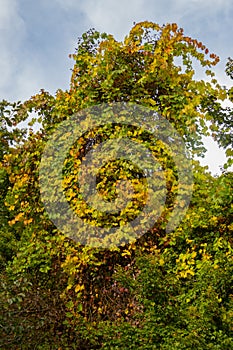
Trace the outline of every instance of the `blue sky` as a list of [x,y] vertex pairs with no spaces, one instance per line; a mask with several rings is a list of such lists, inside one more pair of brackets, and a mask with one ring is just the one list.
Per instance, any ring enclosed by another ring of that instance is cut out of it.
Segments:
[[[28,99],[42,88],[54,94],[58,88],[68,89],[73,61],[67,57],[70,53],[74,53],[78,37],[85,31],[93,27],[100,31],[104,31],[113,34],[118,40],[122,40],[135,22],[149,20],[161,24],[175,22],[184,29],[185,33],[201,41],[213,52],[220,56],[221,61],[216,70],[217,77],[222,84],[230,86],[231,82],[224,74],[224,67],[228,56],[233,57],[233,29],[232,25],[233,11],[233,0],[227,0],[81,0],[0,0],[0,45],[1,49],[0,62],[0,99],[6,99],[12,101]],[[205,163],[208,163],[213,173],[217,172],[220,164],[224,162],[223,153],[211,142],[207,142],[208,152]]]

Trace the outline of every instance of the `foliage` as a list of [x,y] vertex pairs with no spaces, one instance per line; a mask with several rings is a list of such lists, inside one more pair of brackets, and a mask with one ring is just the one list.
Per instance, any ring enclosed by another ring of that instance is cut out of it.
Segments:
[[[136,241],[110,249],[95,248],[82,245],[68,238],[50,221],[40,197],[39,170],[42,153],[50,136],[60,123],[86,108],[103,103],[128,102],[151,108],[167,119],[178,131],[192,155],[204,155],[204,147],[201,140],[203,135],[211,134],[226,150],[229,166],[231,162],[232,136],[231,110],[222,108],[220,101],[231,97],[231,92],[220,86],[214,77],[212,67],[220,60],[200,42],[184,35],[183,30],[172,24],[162,26],[149,22],[143,22],[135,25],[123,42],[118,42],[110,35],[90,30],[80,38],[76,52],[72,57],[75,62],[72,72],[71,82],[69,91],[58,90],[54,97],[43,90],[27,101],[14,104],[2,101],[1,108],[0,180],[1,266],[0,315],[1,349],[160,349],[229,349],[233,346],[232,303],[232,262],[233,180],[232,173],[225,170],[220,177],[215,178],[196,161],[192,161],[194,181],[193,195],[186,217],[174,231],[166,233],[165,229],[168,218],[173,209],[178,180],[171,154],[154,141],[149,133],[130,127],[123,129],[122,125],[104,126],[88,132],[72,146],[64,164],[63,175],[64,190],[68,201],[81,216],[97,225],[103,223],[114,226],[114,221],[93,215],[93,211],[78,202],[80,191],[76,188],[78,168],[89,150],[104,141],[121,133],[150,147],[165,169],[168,197],[164,211],[156,224],[144,235]],[[108,200],[114,198],[116,192],[110,192],[117,178],[115,173],[118,168],[121,177],[134,181],[136,197],[126,220],[138,214],[146,199],[139,196],[143,187],[143,177],[134,164],[112,162],[101,169],[98,184],[100,193]],[[40,130],[30,129],[27,135],[17,127],[22,121],[26,121],[32,111],[38,116],[29,122],[31,127],[37,121],[40,125]],[[206,80],[195,80],[194,61],[199,63],[206,73]],[[231,77],[232,65],[230,60],[227,67],[227,72]]]
[[25,130],[17,128],[11,129],[17,122],[17,116],[15,119],[14,114],[19,111],[20,107],[20,103],[9,103],[4,100],[0,103],[0,171],[0,224],[1,222],[0,231],[0,266],[3,267],[7,261],[11,258],[16,246],[17,232],[11,228],[8,222],[12,217],[11,213],[10,213],[5,204],[5,200],[7,193],[8,189],[10,189],[11,185],[7,171],[2,163],[4,157],[8,155],[12,152],[11,147],[14,143],[16,145],[23,141],[25,134]]

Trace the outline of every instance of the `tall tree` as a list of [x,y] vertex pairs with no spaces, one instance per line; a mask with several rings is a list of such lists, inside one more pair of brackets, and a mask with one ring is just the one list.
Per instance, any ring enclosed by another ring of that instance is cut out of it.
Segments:
[[[135,25],[122,43],[118,42],[110,35],[90,30],[79,39],[75,54],[70,56],[74,59],[70,87],[67,91],[58,90],[55,97],[43,90],[25,102],[12,106],[10,123],[18,124],[34,111],[38,116],[29,123],[40,122],[40,130],[29,130],[29,134],[8,151],[8,142],[1,145],[1,168],[4,172],[3,181],[8,181],[8,188],[1,197],[8,214],[7,220],[12,230],[17,233],[17,250],[4,271],[1,296],[2,309],[1,330],[7,339],[3,346],[10,349],[21,342],[23,348],[68,348],[91,349],[123,348],[128,349],[170,349],[203,348],[230,349],[233,343],[231,317],[232,297],[231,293],[232,259],[232,177],[230,172],[215,179],[196,162],[192,162],[194,181],[194,192],[186,217],[172,232],[165,232],[167,220],[174,209],[179,181],[178,171],[170,153],[146,131],[136,127],[113,122],[88,131],[72,144],[64,161],[62,172],[62,182],[67,201],[76,213],[85,221],[93,225],[120,226],[136,217],[146,204],[145,177],[135,164],[116,160],[106,163],[99,171],[97,184],[99,192],[108,203],[116,197],[115,182],[119,179],[129,179],[134,185],[133,200],[127,211],[116,217],[98,213],[84,203],[78,183],[78,172],[90,149],[97,150],[101,142],[124,136],[147,146],[159,161],[164,172],[167,192],[165,207],[157,223],[136,241],[109,249],[93,248],[70,239],[57,229],[46,213],[40,194],[39,170],[43,153],[51,138],[62,123],[71,121],[74,114],[105,103],[105,113],[115,103],[132,104],[147,108],[163,116],[177,131],[193,156],[204,154],[204,147],[201,140],[203,135],[213,134],[221,143],[223,132],[228,126],[219,101],[227,99],[227,91],[215,80],[212,68],[220,60],[198,41],[189,37],[175,24],[160,26],[151,22],[143,22]],[[198,62],[206,74],[206,81],[195,79],[194,61]],[[57,139],[56,150],[69,140],[67,130],[60,129],[63,139]],[[53,165],[47,175],[48,184],[57,185],[53,180],[58,168]],[[6,115],[9,104],[3,102],[1,115]],[[54,215],[63,220],[63,213],[58,210]],[[51,196],[48,200],[53,203],[56,198]],[[2,132],[8,132],[4,126]],[[228,139],[226,146],[231,146]],[[130,112],[127,117],[130,123]]]

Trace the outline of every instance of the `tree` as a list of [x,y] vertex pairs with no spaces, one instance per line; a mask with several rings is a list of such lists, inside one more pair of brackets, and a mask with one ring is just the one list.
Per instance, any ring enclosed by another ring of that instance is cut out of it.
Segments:
[[[119,179],[129,179],[134,185],[133,200],[125,216],[104,216],[83,205],[77,175],[78,169],[91,148],[97,149],[101,142],[123,135],[147,146],[157,158],[165,175],[167,195],[164,209],[158,221],[142,236],[138,239],[111,249],[82,245],[66,236],[50,221],[40,196],[39,170],[43,153],[52,135],[63,122],[71,120],[74,114],[100,104],[129,103],[144,107],[162,115],[179,133],[192,155],[203,155],[204,148],[200,138],[211,133],[220,141],[227,124],[219,101],[227,98],[227,91],[218,84],[211,69],[220,59],[214,54],[210,54],[203,44],[187,36],[174,23],[162,26],[149,22],[143,22],[135,25],[123,42],[118,42],[110,35],[90,30],[80,38],[76,52],[72,57],[75,62],[72,72],[70,89],[66,91],[58,90],[54,97],[43,90],[27,101],[13,106],[11,120],[15,124],[27,119],[31,112],[36,112],[38,117],[31,121],[31,126],[36,121],[41,124],[40,130],[29,129],[29,135],[11,148],[11,152],[3,151],[1,167],[8,175],[9,187],[3,198],[8,215],[8,224],[17,234],[17,249],[3,271],[1,301],[4,313],[1,317],[2,331],[7,340],[2,345],[7,349],[17,348],[19,341],[23,350],[29,347],[48,348],[103,349],[107,348],[144,349],[183,349],[196,347],[201,348],[230,348],[233,342],[231,317],[232,297],[231,293],[232,259],[232,174],[226,172],[216,180],[193,159],[192,166],[194,181],[193,195],[187,214],[182,223],[171,232],[166,232],[166,224],[174,209],[179,179],[177,168],[171,153],[148,132],[132,125],[117,123],[102,125],[86,132],[70,148],[64,163],[62,179],[67,201],[83,219],[95,225],[119,225],[136,217],[145,205],[146,197],[144,172],[134,164],[115,160],[104,165],[99,171],[97,184],[99,192],[107,202],[115,198],[114,183]],[[196,81],[193,60],[197,60],[206,73],[207,80]],[[49,175],[53,175],[58,170],[54,166]],[[6,116],[7,103],[1,107]],[[229,139],[225,147],[230,147]]]
[[4,157],[11,153],[13,144],[17,145],[21,140],[22,142],[26,130],[15,128],[11,130],[15,121],[12,117],[14,113],[17,109],[19,107],[19,103],[8,103],[7,101],[3,100],[0,105],[0,114],[1,112],[0,121],[0,230],[1,234],[0,247],[1,256],[0,259],[0,263],[1,267],[10,259],[15,249],[16,239],[17,234],[14,229],[11,228],[8,222],[12,218],[10,213],[8,209],[5,204],[5,198],[7,194],[8,189],[11,186],[8,174],[2,162]]

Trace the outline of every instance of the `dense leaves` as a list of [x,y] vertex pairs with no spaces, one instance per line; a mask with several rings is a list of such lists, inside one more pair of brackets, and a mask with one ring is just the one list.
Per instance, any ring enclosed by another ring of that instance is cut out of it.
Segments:
[[[1,266],[0,317],[1,349],[194,349],[229,349],[233,347],[232,243],[233,221],[233,179],[232,172],[225,170],[220,177],[214,177],[196,161],[192,161],[194,183],[192,199],[185,218],[171,233],[165,230],[168,219],[174,208],[179,179],[172,155],[161,143],[154,141],[151,134],[138,128],[113,124],[90,130],[72,145],[64,163],[63,174],[63,184],[66,198],[76,213],[96,226],[106,224],[110,226],[119,225],[137,216],[146,203],[145,175],[135,164],[115,160],[102,167],[98,175],[98,192],[109,202],[116,197],[115,182],[121,178],[130,180],[134,187],[134,197],[124,218],[98,215],[80,200],[77,172],[87,153],[106,140],[123,135],[146,145],[158,159],[165,174],[167,193],[166,207],[153,227],[140,238],[130,243],[103,249],[82,245],[64,235],[50,220],[40,197],[39,172],[41,157],[49,138],[60,123],[71,119],[73,114],[102,103],[128,102],[151,108],[167,119],[181,136],[192,157],[205,154],[201,139],[203,135],[212,135],[226,151],[229,166],[232,158],[232,108],[222,108],[221,101],[228,99],[232,101],[232,90],[220,86],[214,77],[212,68],[220,60],[215,54],[211,54],[202,43],[185,35],[183,30],[172,24],[162,26],[149,22],[143,22],[135,25],[123,42],[118,42],[110,35],[90,30],[80,38],[75,54],[71,56],[74,60],[70,88],[66,91],[58,90],[54,97],[43,90],[25,102],[12,104],[5,101],[1,101],[0,186],[0,237]],[[206,74],[206,80],[196,80],[193,65],[194,60]],[[27,134],[16,126],[28,119],[33,111],[34,115]],[[226,73],[232,78],[232,60],[228,61]],[[57,170],[52,168],[50,176]]]

